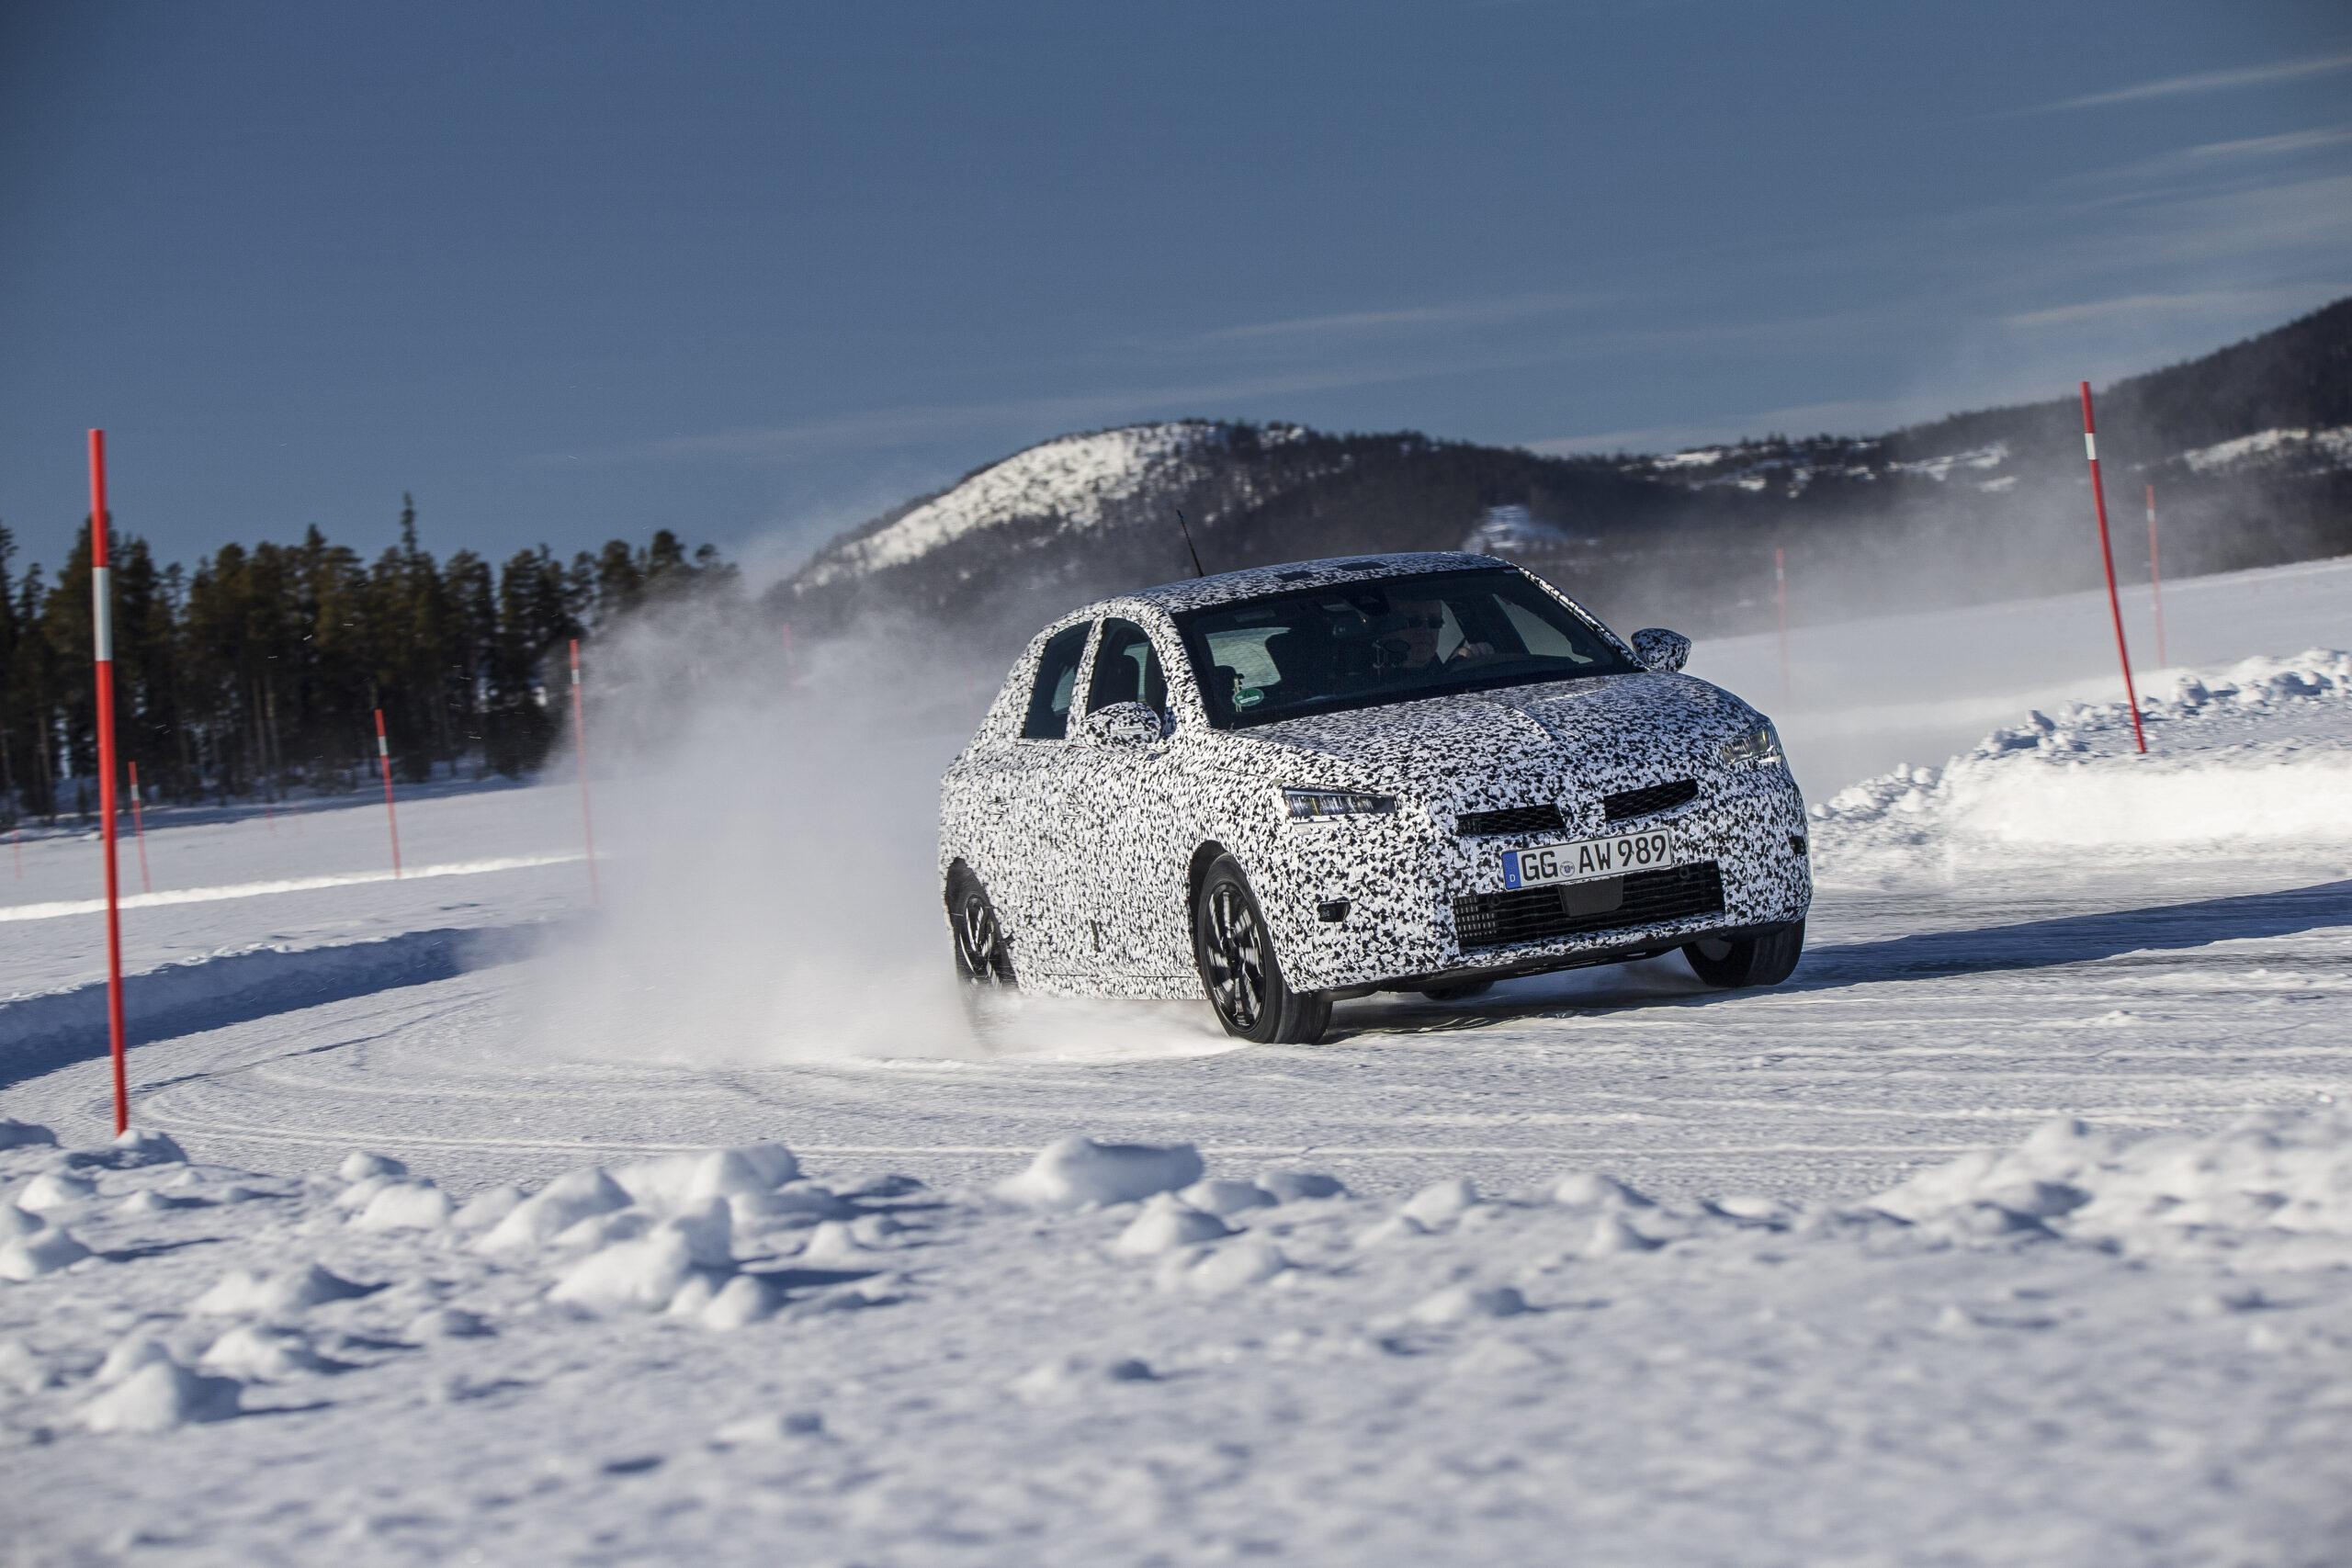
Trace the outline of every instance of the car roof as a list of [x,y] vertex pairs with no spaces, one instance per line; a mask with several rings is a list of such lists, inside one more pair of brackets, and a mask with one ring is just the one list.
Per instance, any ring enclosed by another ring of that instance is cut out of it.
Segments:
[[1077,614],[1083,617],[1140,602],[1170,615],[1284,592],[1440,571],[1505,568],[1510,564],[1492,557],[1458,552],[1399,552],[1327,558],[1272,565],[1166,583],[1102,600]]

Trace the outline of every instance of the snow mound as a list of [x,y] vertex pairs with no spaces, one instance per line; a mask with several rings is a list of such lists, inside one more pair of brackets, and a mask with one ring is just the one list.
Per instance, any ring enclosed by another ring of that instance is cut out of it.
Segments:
[[38,1233],[45,1227],[47,1222],[40,1216],[20,1208],[12,1203],[0,1204],[0,1241],[13,1240]]
[[1917,1224],[1972,1225],[1984,1231],[2038,1229],[2138,1254],[2188,1251],[2218,1252],[2271,1268],[2352,1268],[2352,1115],[2339,1110],[2324,1115],[2277,1112],[2250,1117],[2211,1135],[2164,1135],[2124,1144],[2065,1118],[2047,1123],[2013,1150],[1969,1155],[1906,1179],[1874,1201],[1880,1209]]
[[0,1248],[0,1279],[21,1282],[58,1271],[92,1256],[91,1251],[62,1226],[51,1224]]
[[1279,1202],[1277,1196],[1258,1183],[1221,1179],[1205,1179],[1183,1189],[1176,1195],[1194,1209],[1220,1216],[1228,1216],[1259,1208],[1272,1206]]
[[798,1160],[784,1145],[772,1144],[658,1157],[620,1167],[613,1172],[613,1179],[634,1202],[665,1208],[686,1208],[714,1198],[763,1195],[799,1176]]
[[400,1178],[408,1175],[408,1168],[404,1163],[395,1158],[366,1151],[354,1150],[339,1163],[336,1173],[339,1179],[348,1183],[357,1183],[378,1178]]
[[0,1149],[31,1146],[54,1146],[57,1141],[53,1133],[46,1126],[0,1116]]
[[1281,1247],[1265,1236],[1245,1235],[1226,1246],[1173,1253],[1162,1262],[1159,1281],[1164,1287],[1185,1289],[1209,1295],[1225,1295],[1268,1282],[1294,1266]]
[[695,1248],[682,1225],[666,1222],[638,1239],[616,1243],[595,1251],[566,1271],[548,1292],[550,1300],[599,1311],[624,1310],[656,1312],[665,1309],[695,1272]]
[[65,1208],[95,1196],[96,1185],[93,1179],[70,1171],[47,1171],[34,1178],[16,1198],[16,1206],[28,1212],[39,1213]]
[[1349,1190],[1339,1179],[1325,1173],[1278,1168],[1262,1171],[1256,1179],[1256,1185],[1279,1201],[1286,1202],[1333,1199],[1346,1196]]
[[247,1381],[269,1382],[326,1370],[329,1364],[315,1353],[308,1337],[296,1331],[241,1325],[220,1336],[201,1356],[198,1364],[204,1371],[226,1374]]
[[631,1196],[600,1167],[589,1167],[560,1176],[537,1193],[516,1204],[475,1243],[476,1249],[484,1252],[517,1251],[546,1245],[583,1220],[629,1207]]
[[426,1230],[437,1228],[450,1221],[456,1208],[449,1197],[430,1180],[394,1181],[373,1192],[365,1207],[349,1222],[356,1228],[370,1230]]
[[1039,1153],[1024,1171],[998,1184],[995,1190],[1000,1197],[1035,1209],[1058,1211],[1129,1202],[1191,1185],[1204,1174],[1202,1159],[1192,1145],[1152,1145],[1102,1143],[1081,1135],[1064,1138]]
[[1436,1230],[1451,1224],[1481,1201],[1476,1186],[1467,1179],[1459,1178],[1435,1182],[1420,1190],[1398,1207],[1397,1213],[1426,1230]]
[[1458,1284],[1440,1291],[1419,1301],[1408,1314],[1415,1323],[1434,1326],[1459,1324],[1483,1318],[1499,1318],[1519,1315],[1530,1310],[1521,1291],[1508,1285],[1481,1288]]
[[203,1376],[165,1359],[152,1360],[83,1407],[83,1423],[94,1433],[160,1432],[189,1424],[222,1420],[239,1414],[243,1386],[233,1378]]
[[250,1315],[274,1317],[292,1314],[323,1303],[368,1295],[371,1288],[345,1279],[311,1262],[268,1274],[244,1269],[232,1269],[191,1304],[188,1311],[200,1315]]
[[1147,1201],[1141,1211],[1113,1243],[1113,1251],[1126,1257],[1155,1257],[1187,1247],[1213,1241],[1232,1234],[1231,1228],[1216,1213],[1194,1207],[1171,1195],[1163,1192]]
[[[2071,705],[2053,716],[2035,711],[2024,725],[1995,730],[1974,749],[1937,767],[1903,767],[1852,785],[1814,808],[1816,873],[1831,881],[1906,871],[1951,871],[1986,856],[2046,854],[2051,849],[2176,851],[2200,845],[2292,852],[2314,844],[2352,845],[2352,815],[2340,803],[2352,796],[2352,653],[2315,649],[2290,659],[2254,658],[2204,676],[2180,675],[2165,694],[2143,696],[2140,712],[2151,752],[2137,755],[2128,706]],[[2288,717],[2292,739],[2244,739],[2250,716]]]
[[130,1129],[116,1136],[110,1146],[119,1166],[135,1167],[186,1163],[187,1157],[181,1146],[166,1134],[149,1129]]
[[1639,1191],[1612,1177],[1599,1172],[1580,1171],[1566,1174],[1558,1179],[1551,1191],[1552,1201],[1564,1207],[1581,1208],[1641,1208],[1652,1206],[1652,1201]]

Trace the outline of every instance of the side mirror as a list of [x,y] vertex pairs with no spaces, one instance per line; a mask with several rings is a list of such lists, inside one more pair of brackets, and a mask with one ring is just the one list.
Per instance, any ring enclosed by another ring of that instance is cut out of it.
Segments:
[[1087,714],[1081,730],[1091,744],[1117,747],[1154,744],[1165,738],[1161,716],[1150,707],[1139,702],[1118,702]]
[[1632,646],[1643,663],[1650,670],[1659,672],[1670,672],[1681,671],[1687,663],[1692,646],[1691,640],[1683,635],[1660,627],[1650,627],[1635,631],[1631,639]]

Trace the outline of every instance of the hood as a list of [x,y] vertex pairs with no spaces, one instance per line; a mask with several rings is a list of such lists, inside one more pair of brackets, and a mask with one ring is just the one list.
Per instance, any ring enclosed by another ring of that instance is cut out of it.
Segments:
[[1238,733],[1275,751],[1298,754],[1288,766],[1302,785],[1375,788],[1407,794],[1445,808],[1472,808],[1593,797],[1612,790],[1716,770],[1719,746],[1760,721],[1747,704],[1702,680],[1682,674],[1637,673],[1462,694],[1292,719]]

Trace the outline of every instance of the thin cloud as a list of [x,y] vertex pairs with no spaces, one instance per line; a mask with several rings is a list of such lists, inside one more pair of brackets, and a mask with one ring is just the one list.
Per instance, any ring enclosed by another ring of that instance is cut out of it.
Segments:
[[2065,112],[2179,96],[2222,92],[2302,79],[2352,68],[2352,52],[2170,77],[2043,105],[2018,112],[2028,114]]
[[1615,303],[1614,297],[1591,294],[1551,294],[1378,310],[1328,314],[1227,327],[1201,334],[1202,341],[1225,342],[1306,337],[1321,338],[1368,334],[1402,329],[1501,322]]
[[2075,303],[2007,315],[2000,319],[2005,327],[2028,330],[2121,318],[2171,317],[2200,317],[2276,311],[2309,302],[2314,294],[2332,297],[2338,289],[2332,286],[2278,288],[2212,290],[2180,293],[2143,293]]

